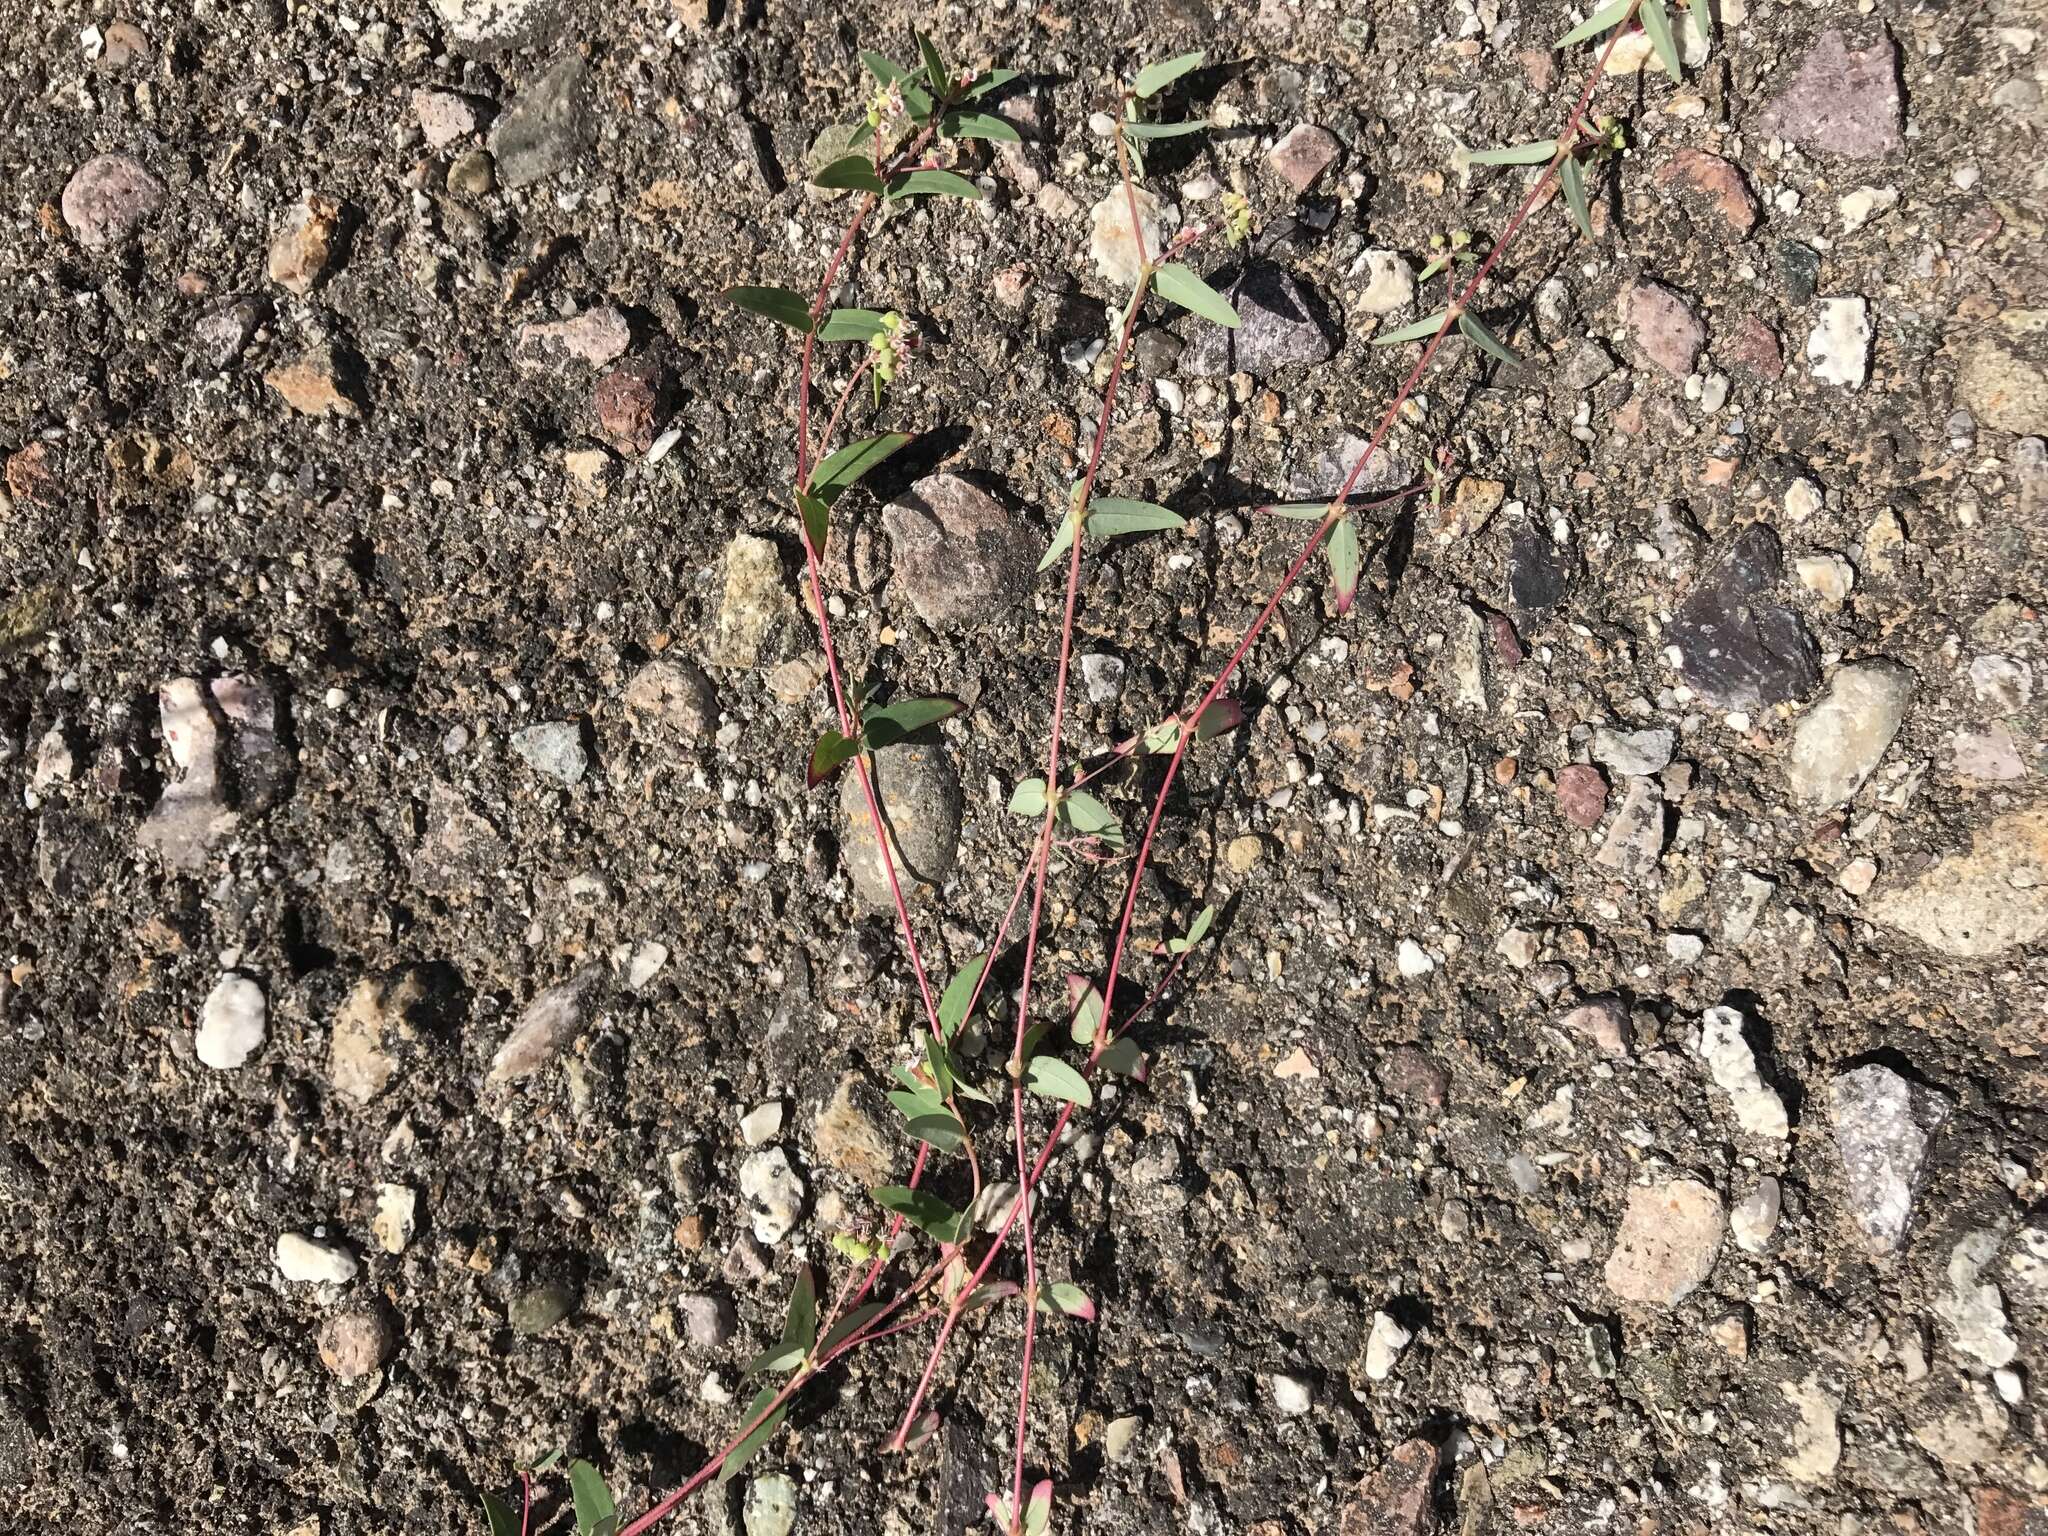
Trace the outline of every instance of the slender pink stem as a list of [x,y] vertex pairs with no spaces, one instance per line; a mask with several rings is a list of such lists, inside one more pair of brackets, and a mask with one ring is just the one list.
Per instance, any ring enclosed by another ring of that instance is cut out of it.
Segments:
[[842,390],[829,419],[818,448],[818,459],[821,463],[829,455],[832,442],[851,394],[876,361],[876,353],[870,348]]

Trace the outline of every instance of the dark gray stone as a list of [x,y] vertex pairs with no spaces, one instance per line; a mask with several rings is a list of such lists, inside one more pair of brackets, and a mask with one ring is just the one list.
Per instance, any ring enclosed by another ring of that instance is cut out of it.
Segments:
[[1510,601],[1524,612],[1545,612],[1561,602],[1569,587],[1571,571],[1567,556],[1540,530],[1526,525],[1517,529],[1510,540],[1508,581]]
[[1321,363],[1335,354],[1337,338],[1312,306],[1311,295],[1289,274],[1273,266],[1255,266],[1235,285],[1226,291],[1242,322],[1234,329],[1197,321],[1180,362],[1184,375],[1210,377],[1243,371],[1262,378],[1284,367]]
[[1681,651],[1680,672],[1686,683],[1709,704],[1726,709],[1745,709],[1806,698],[1818,687],[1820,675],[1816,650],[1797,615],[1769,598],[1782,573],[1782,549],[1776,536],[1765,525],[1753,524],[1739,531],[1695,584],[1675,614],[1667,637]]
[[1803,306],[1811,301],[1817,290],[1820,272],[1820,258],[1817,252],[1804,244],[1790,240],[1779,243],[1776,255],[1776,266],[1789,298],[1796,305]]
[[562,55],[522,90],[492,130],[489,143],[499,185],[514,189],[542,180],[574,165],[587,149],[590,136],[587,65],[581,55],[573,52]]

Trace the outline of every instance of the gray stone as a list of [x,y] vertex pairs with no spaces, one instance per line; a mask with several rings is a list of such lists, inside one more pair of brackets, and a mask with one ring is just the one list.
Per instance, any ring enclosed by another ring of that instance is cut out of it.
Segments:
[[81,165],[62,190],[60,207],[65,223],[84,246],[98,251],[121,243],[135,233],[162,202],[164,189],[135,158],[120,153],[97,156]]
[[1630,1187],[1627,1207],[1603,1275],[1611,1292],[1623,1301],[1672,1308],[1709,1277],[1726,1230],[1722,1202],[1715,1192],[1697,1181],[1681,1179],[1654,1186]]
[[[958,850],[963,804],[957,777],[940,747],[906,741],[881,749],[870,756],[872,779],[892,849],[898,879],[908,899],[919,886],[940,886],[951,872]],[[850,766],[841,773],[839,796],[844,829],[843,852],[860,902],[871,907],[893,906],[888,870],[857,775]]]
[[1242,371],[1262,379],[1286,367],[1321,363],[1335,354],[1336,338],[1313,305],[1308,291],[1287,272],[1271,265],[1254,265],[1226,293],[1240,316],[1240,325],[1234,329],[1203,322],[1196,324],[1182,358],[1182,372],[1191,377],[1213,377]]
[[1359,307],[1369,314],[1386,315],[1402,310],[1413,302],[1415,287],[1413,270],[1407,260],[1396,250],[1372,249],[1365,251],[1360,259],[1369,272],[1368,281],[1358,300]]
[[779,551],[769,539],[741,533],[733,538],[725,551],[722,599],[705,657],[714,667],[747,668],[785,659],[794,650],[793,633],[797,607],[785,584]]
[[1863,297],[1851,295],[1822,299],[1806,344],[1810,370],[1815,380],[1853,390],[1860,389],[1865,381],[1872,333],[1868,305]]
[[274,1259],[278,1271],[286,1280],[301,1283],[340,1285],[352,1280],[359,1271],[358,1261],[342,1245],[308,1235],[288,1232],[280,1235],[276,1241]]
[[1873,772],[1899,729],[1914,690],[1913,672],[1895,662],[1879,659],[1841,665],[1832,676],[1826,694],[1801,717],[1794,729],[1786,762],[1788,780],[1796,798],[1815,809],[1829,809],[1848,802]]
[[749,1485],[743,1516],[746,1536],[790,1536],[797,1518],[797,1486],[793,1479],[783,1473],[772,1473],[754,1478]]
[[579,52],[568,52],[555,60],[517,95],[493,127],[488,141],[499,183],[508,188],[519,188],[547,178],[576,164],[586,152],[590,135],[587,64]]
[[1875,158],[1902,145],[1902,108],[1896,47],[1881,30],[1860,46],[1852,48],[1839,29],[1822,33],[1757,121],[1759,128],[1807,148],[1851,159]]
[[573,786],[582,780],[588,766],[580,727],[572,721],[541,722],[515,731],[509,737],[513,751],[535,771],[566,785]]
[[462,51],[473,53],[493,53],[533,39],[558,8],[559,0],[432,0],[433,8],[448,30],[449,39]]
[[1775,1177],[1763,1176],[1753,1190],[1734,1207],[1730,1214],[1730,1228],[1739,1248],[1750,1254],[1761,1254],[1767,1249],[1781,1219],[1782,1193],[1779,1182]]
[[549,1282],[526,1289],[513,1298],[507,1308],[507,1321],[515,1333],[524,1336],[533,1336],[547,1331],[565,1318],[574,1306],[575,1294],[565,1283]]
[[1776,536],[1762,524],[1750,524],[1738,532],[1697,580],[1675,613],[1667,635],[1680,652],[1680,674],[1705,702],[1723,709],[1747,709],[1805,698],[1820,681],[1816,651],[1796,613],[1768,596],[1783,574],[1782,549]]
[[1629,778],[1624,797],[1594,858],[1595,865],[1630,879],[1640,879],[1656,872],[1665,840],[1665,804],[1656,780],[1646,777]]
[[252,978],[231,972],[220,979],[205,1000],[194,1041],[195,1053],[202,1064],[219,1071],[239,1069],[265,1043],[267,1036],[267,1007],[263,992]]
[[1947,1099],[1874,1062],[1836,1076],[1829,1085],[1828,1099],[1836,1149],[1842,1165],[1850,1215],[1873,1256],[1889,1259],[1902,1248],[1924,1176],[1931,1139],[1950,1113]]
[[1886,889],[1865,904],[1864,912],[1876,921],[1909,934],[1945,954],[1964,959],[1989,958],[2048,938],[2048,809],[2032,808],[1996,817],[1975,834],[1968,853],[1951,853],[1909,882]]
[[678,1306],[684,1318],[687,1337],[694,1346],[708,1350],[720,1348],[731,1340],[737,1329],[736,1309],[731,1299],[723,1295],[700,1293],[685,1295],[679,1299]]
[[990,493],[958,474],[942,473],[919,479],[904,496],[883,507],[882,523],[891,545],[893,579],[919,617],[936,626],[973,624],[1023,602],[1030,595],[1040,542]]
[[1782,1141],[1790,1134],[1787,1112],[1782,1097],[1761,1078],[1753,1051],[1744,1036],[1745,1019],[1737,1009],[1721,1006],[1708,1009],[1703,1016],[1700,1052],[1716,1085],[1727,1095],[1739,1125],[1746,1133]]
[[136,835],[139,846],[156,852],[170,868],[191,873],[203,869],[213,845],[235,827],[238,817],[228,804],[220,757],[220,732],[199,681],[182,677],[168,680],[158,687],[162,737],[172,759],[173,776]]
[[1951,1329],[1956,1350],[1995,1370],[2009,1365],[2018,1357],[2018,1344],[2012,1333],[1999,1288],[1983,1280],[1983,1271],[1994,1263],[2001,1245],[2001,1234],[1992,1230],[1977,1230],[1966,1235],[1953,1249],[1947,1267],[1948,1292],[1936,1298],[1933,1311]]
[[[2019,352],[2010,337],[1987,333],[1970,341],[1964,350],[1956,382],[1956,398],[1982,423],[1996,430],[2022,435],[2048,433],[2048,368]],[[2014,332],[2031,326],[2041,311],[2009,311],[2002,318]]]
[[1671,761],[1676,746],[1676,733],[1668,728],[1641,729],[1626,731],[1610,727],[1602,727],[1595,730],[1591,751],[1594,761],[1618,774],[1629,775],[1647,775],[1661,772]]
[[1121,697],[1127,665],[1120,657],[1099,653],[1085,653],[1078,660],[1089,701],[1098,705],[1112,705]]
[[590,965],[569,980],[542,991],[523,1011],[520,1021],[494,1056],[488,1079],[491,1084],[501,1084],[528,1075],[550,1064],[584,1029],[588,1005],[602,976],[602,968]]
[[199,372],[220,372],[238,361],[271,311],[268,302],[260,297],[244,295],[225,301],[200,320],[193,328],[192,366]]
[[1616,361],[1601,343],[1590,338],[1582,338],[1574,348],[1558,372],[1559,381],[1567,389],[1577,392],[1589,390],[1613,374],[1617,366]]
[[1541,530],[1525,524],[1517,527],[1510,541],[1508,578],[1510,599],[1517,609],[1530,613],[1546,612],[1561,602],[1569,589],[1572,573],[1571,558]]
[[754,1239],[770,1248],[779,1244],[797,1224],[804,1212],[805,1184],[780,1146],[752,1153],[741,1165],[738,1188],[745,1205]]

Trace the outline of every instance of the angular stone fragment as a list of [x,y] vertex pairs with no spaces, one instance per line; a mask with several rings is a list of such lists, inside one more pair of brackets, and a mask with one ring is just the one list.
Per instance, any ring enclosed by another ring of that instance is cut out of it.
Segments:
[[1284,368],[1326,362],[1335,353],[1336,339],[1308,290],[1287,272],[1270,264],[1253,265],[1227,293],[1241,319],[1238,328],[1228,328],[1204,322],[1194,327],[1181,361],[1182,372],[1191,377],[1212,377],[1241,371],[1263,379]]
[[719,712],[716,694],[708,677],[695,664],[681,658],[662,657],[649,662],[632,677],[621,694],[620,703],[635,722],[656,725],[686,740],[705,736],[716,726]]
[[747,668],[784,658],[797,608],[785,585],[780,554],[771,540],[741,533],[728,544],[725,554],[723,596],[705,659],[717,667]]
[[307,296],[328,271],[333,260],[343,212],[342,203],[322,193],[309,193],[291,208],[268,250],[267,268],[270,279],[297,296]]
[[1674,615],[1667,635],[1680,652],[1680,673],[1688,685],[1708,703],[1724,709],[1746,709],[1804,698],[1819,684],[1818,655],[1796,613],[1768,596],[1782,576],[1782,550],[1776,535],[1763,524],[1750,524],[1739,531],[1692,587]]
[[1724,1206],[1714,1191],[1697,1181],[1681,1179],[1654,1186],[1631,1186],[1624,1217],[1604,1273],[1609,1290],[1623,1301],[1673,1307],[1711,1274],[1725,1230]]
[[420,973],[408,969],[389,978],[363,977],[336,1016],[330,1038],[329,1081],[338,1093],[358,1104],[367,1104],[385,1089],[399,1068],[398,1047],[414,1035],[407,1016],[426,994]]
[[1682,378],[1691,373],[1707,340],[1706,329],[1687,300],[1661,283],[1643,279],[1629,289],[1624,301],[1625,318],[1634,339],[1643,354],[1671,375]]
[[2048,809],[2036,807],[2009,813],[1988,823],[1973,836],[1968,853],[1952,853],[1910,881],[1882,891],[1865,905],[1865,913],[1876,921],[1909,934],[1945,954],[1964,959],[1989,958],[2048,938]]
[[1654,181],[1660,186],[1678,185],[1700,194],[1728,228],[1739,237],[1747,235],[1754,227],[1759,216],[1757,204],[1737,166],[1721,157],[1695,148],[1681,148],[1655,172]]
[[1434,1529],[1433,1491],[1441,1456],[1435,1443],[1418,1437],[1398,1445],[1379,1468],[1362,1480],[1338,1513],[1337,1536],[1425,1536]]
[[1595,866],[1637,880],[1655,872],[1661,856],[1665,837],[1665,802],[1655,781],[1645,776],[1628,780],[1624,798],[1594,859]]
[[1910,670],[1890,660],[1877,659],[1838,666],[1822,699],[1802,716],[1794,730],[1787,758],[1787,777],[1795,797],[1815,809],[1828,809],[1849,802],[1875,769],[1899,729],[1913,694],[1914,678]]
[[883,507],[882,523],[891,545],[893,577],[918,616],[934,626],[980,622],[1026,599],[1039,554],[1038,540],[993,496],[961,475],[942,473],[920,478],[905,495]]
[[1902,146],[1902,107],[1896,45],[1881,31],[1853,48],[1840,30],[1830,29],[1819,36],[1787,83],[1759,116],[1758,127],[1805,147],[1851,159],[1873,158]]
[[238,818],[228,804],[222,774],[220,733],[198,680],[174,677],[159,686],[163,738],[172,758],[174,775],[137,834],[138,845],[156,852],[170,868],[192,873],[203,868],[212,846],[236,826]]
[[585,154],[590,136],[588,65],[580,53],[572,51],[561,55],[519,93],[493,127],[489,141],[499,183],[508,188],[520,188],[569,168]]
[[1829,1086],[1828,1101],[1836,1149],[1842,1165],[1850,1214],[1873,1257],[1890,1258],[1903,1247],[1933,1136],[1950,1113],[1948,1100],[1876,1062],[1835,1076]]
[[495,1086],[525,1076],[548,1066],[586,1027],[588,1005],[598,988],[603,968],[591,965],[567,981],[542,991],[524,1010],[517,1025],[494,1056],[487,1081]]
[[1703,1017],[1700,1051],[1717,1086],[1727,1095],[1740,1127],[1750,1134],[1781,1141],[1790,1133],[1787,1113],[1782,1097],[1761,1078],[1753,1051],[1744,1037],[1745,1020],[1737,1009],[1723,1006],[1708,1009]]
[[1325,129],[1312,124],[1302,123],[1290,130],[1268,154],[1268,163],[1296,194],[1304,194],[1338,157],[1340,147],[1335,137]]

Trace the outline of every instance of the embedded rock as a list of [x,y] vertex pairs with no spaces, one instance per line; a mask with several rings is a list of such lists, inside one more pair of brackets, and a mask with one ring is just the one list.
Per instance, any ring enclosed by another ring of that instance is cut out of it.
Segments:
[[1883,891],[1864,905],[1865,914],[1877,922],[1909,934],[1945,954],[1964,959],[1989,958],[2048,938],[2048,809],[2032,808],[2009,813],[1988,823],[1974,835],[1968,853],[1951,853],[1912,880]]
[[893,578],[919,617],[936,626],[975,623],[1026,599],[1039,554],[1038,541],[994,496],[960,475],[942,472],[918,480],[905,495],[883,507],[882,523],[891,545]]
[[1815,809],[1829,809],[1847,803],[1873,772],[1901,726],[1914,689],[1913,672],[1887,659],[1842,664],[1831,677],[1826,694],[1798,720],[1787,757],[1787,777],[1795,797]]
[[1680,653],[1679,671],[1685,682],[1706,702],[1722,709],[1746,709],[1804,698],[1819,684],[1818,655],[1797,614],[1768,596],[1783,574],[1782,548],[1775,534],[1761,523],[1742,528],[1696,581],[1673,616],[1668,636]]
[[1633,1186],[1629,1191],[1627,1208],[1604,1272],[1609,1290],[1623,1301],[1672,1308],[1710,1275],[1726,1228],[1721,1198],[1702,1183],[1682,1179],[1655,1186]]
[[1836,1149],[1841,1161],[1851,1217],[1874,1257],[1889,1258],[1902,1248],[1925,1171],[1930,1143],[1949,1112],[1949,1101],[1880,1064],[1874,1063],[1837,1075],[1829,1086],[1828,1099]]

